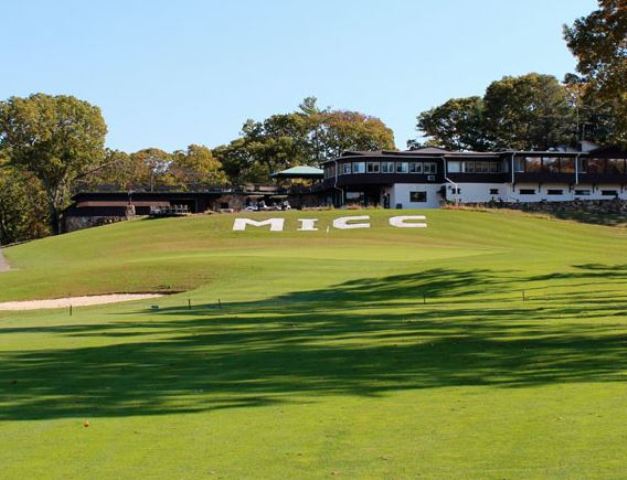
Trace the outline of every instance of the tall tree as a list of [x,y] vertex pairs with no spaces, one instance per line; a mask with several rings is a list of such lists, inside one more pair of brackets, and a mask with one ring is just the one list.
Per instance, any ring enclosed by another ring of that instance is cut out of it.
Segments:
[[25,98],[12,97],[0,103],[0,145],[12,165],[26,172],[30,172],[39,179],[45,192],[53,231],[58,234],[62,228],[62,211],[68,205],[70,192],[73,182],[98,168],[102,163],[104,156],[104,141],[107,129],[99,108],[72,96],[53,96],[42,94],[35,94]]
[[158,187],[167,184],[166,177],[172,162],[172,155],[169,153],[157,148],[146,148],[131,154],[130,159],[135,172],[135,177],[137,184],[150,191],[154,191]]
[[49,234],[48,212],[46,207],[45,194],[38,179],[31,174],[19,171],[0,160],[0,245],[42,237]]
[[428,143],[431,145],[453,150],[475,150],[482,151],[489,148],[490,144],[486,137],[484,118],[484,105],[481,97],[475,96],[466,98],[454,98],[447,101],[443,104],[422,113],[418,117],[417,129],[421,131],[429,138]]
[[564,25],[564,36],[569,48],[578,60],[577,69],[584,77],[587,87],[585,94],[588,103],[596,103],[599,108],[605,108],[612,116],[613,128],[609,135],[610,141],[627,146],[627,0],[598,0],[599,8],[587,16],[577,19],[572,26]]
[[483,100],[485,107],[485,126],[488,138],[494,148],[535,149],[544,149],[574,142],[574,126],[573,110],[569,101],[568,93],[554,76],[531,73],[517,77],[508,76],[491,83],[487,89]]
[[221,163],[230,180],[236,183],[244,181],[266,181],[269,173],[296,165],[317,165],[321,162],[339,156],[343,150],[361,150],[394,149],[394,140],[392,131],[379,119],[358,112],[323,109],[318,108],[315,97],[308,97],[299,106],[298,110],[290,113],[273,115],[261,122],[249,120],[243,125],[241,138],[234,140],[228,145],[218,147],[212,152]]
[[338,110],[323,112],[320,116],[320,147],[323,161],[338,157],[343,151],[352,150],[394,150],[395,148],[393,132],[379,119],[359,112]]
[[193,186],[220,186],[226,183],[226,176],[218,159],[214,157],[210,149],[201,145],[189,145],[185,151],[177,151],[172,154],[172,161],[168,173],[170,178],[168,183],[180,189],[185,190]]

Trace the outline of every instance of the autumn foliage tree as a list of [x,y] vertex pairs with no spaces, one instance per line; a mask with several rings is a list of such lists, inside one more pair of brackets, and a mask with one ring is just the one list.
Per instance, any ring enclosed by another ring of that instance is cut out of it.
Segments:
[[52,96],[44,94],[35,94],[26,98],[12,97],[0,103],[0,148],[11,166],[23,172],[31,174],[40,181],[44,191],[53,233],[59,233],[62,229],[62,212],[69,202],[72,186],[76,180],[87,175],[100,167],[104,159],[104,141],[107,128],[99,108],[72,96]]
[[214,149],[213,154],[220,160],[226,173],[233,182],[251,181],[267,181],[268,175],[275,171],[298,165],[318,165],[323,161],[337,157],[345,150],[362,150],[395,149],[393,133],[380,119],[357,112],[318,108],[315,97],[308,97],[299,106],[297,111],[285,114],[275,114],[260,122],[249,120],[243,125],[241,137],[227,144]]
[[606,110],[611,120],[611,129],[609,133],[609,141],[627,146],[627,0],[599,0],[599,8],[585,17],[579,18],[570,26],[564,26],[564,37],[570,50],[578,59],[577,70],[582,75],[586,87],[584,94],[585,103],[597,106],[597,110]]

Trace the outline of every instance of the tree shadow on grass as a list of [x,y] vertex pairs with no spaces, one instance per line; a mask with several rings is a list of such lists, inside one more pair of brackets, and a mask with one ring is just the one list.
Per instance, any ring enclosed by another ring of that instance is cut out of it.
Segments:
[[[596,302],[584,292],[560,299],[524,303],[505,301],[482,304],[475,299],[477,294],[503,294],[519,279],[507,271],[436,269],[409,275],[354,280],[324,289],[283,295],[264,301],[226,304],[221,310],[214,305],[135,312],[109,323],[0,329],[0,336],[30,333],[51,335],[57,341],[80,338],[94,346],[0,353],[0,420],[106,416],[151,415],[263,406],[289,402],[310,402],[323,395],[377,396],[403,390],[464,386],[490,386],[506,388],[574,382],[624,382],[627,368],[627,298]],[[420,291],[439,300],[438,304],[423,304]],[[581,267],[593,276],[603,268]],[[580,317],[591,316],[598,320],[581,323]]]

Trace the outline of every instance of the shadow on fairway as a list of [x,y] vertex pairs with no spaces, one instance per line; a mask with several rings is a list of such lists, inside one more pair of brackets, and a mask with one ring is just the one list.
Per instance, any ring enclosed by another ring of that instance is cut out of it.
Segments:
[[[226,408],[263,406],[284,402],[312,402],[316,396],[333,394],[375,396],[398,390],[481,385],[508,388],[559,383],[624,381],[627,368],[627,297],[599,296],[582,292],[523,302],[508,297],[522,280],[508,271],[436,269],[413,274],[351,281],[325,289],[293,293],[258,302],[241,303],[164,309],[157,312],[129,312],[129,316],[110,323],[0,329],[0,336],[30,333],[93,340],[99,345],[0,354],[0,419],[11,420],[46,418],[145,415],[207,411]],[[567,280],[597,279],[600,274],[624,288],[627,266],[578,265]],[[564,276],[546,276],[542,281],[564,281]],[[498,300],[485,300],[485,295],[506,295]],[[539,277],[528,279],[530,289]],[[581,321],[590,316],[596,321]]]

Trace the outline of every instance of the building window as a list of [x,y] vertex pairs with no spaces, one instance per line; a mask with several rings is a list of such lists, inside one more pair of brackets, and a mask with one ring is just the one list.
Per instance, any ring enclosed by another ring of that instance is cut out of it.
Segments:
[[501,163],[497,162],[490,162],[490,173],[500,173],[502,169],[502,167]]
[[499,193],[499,189],[495,188],[491,188],[490,191],[490,195],[498,195]]
[[365,172],[365,162],[353,162],[352,167],[352,172],[356,174],[366,173]]
[[542,160],[542,171],[549,173],[559,173],[560,167],[560,162],[559,158],[553,157],[544,157]]
[[604,196],[612,196],[616,197],[618,196],[618,192],[615,190],[602,190],[601,193]]
[[423,191],[419,191],[415,192],[410,192],[410,202],[417,203],[423,203],[427,201],[427,192]]
[[351,163],[343,163],[341,173],[344,174],[350,174],[351,172]]
[[394,162],[382,162],[381,165],[381,172],[384,173],[394,173]]
[[626,164],[627,160],[623,159],[607,159],[607,173],[614,174],[623,174],[627,171],[626,168]]
[[548,189],[547,192],[548,195],[563,195],[563,190],[561,189]]
[[600,174],[605,173],[605,163],[604,159],[587,159],[585,162],[585,172],[591,174]]
[[522,195],[534,195],[535,193],[535,189],[520,189],[519,192]]
[[591,191],[587,189],[585,190],[575,190],[575,195],[582,196],[587,196],[591,195]]
[[406,162],[396,162],[396,173],[408,173],[408,163]]
[[459,161],[449,161],[447,164],[448,172],[453,173],[460,173],[461,171],[461,162]]
[[461,194],[461,188],[451,187],[449,187],[451,192],[451,193],[456,194]]
[[542,168],[542,158],[540,157],[526,157],[525,160],[525,171],[528,172],[535,173],[537,172],[541,172]]
[[515,157],[514,162],[514,172],[519,173],[525,172],[525,158]]
[[368,162],[367,165],[367,173],[379,173],[380,171],[380,163],[378,162]]
[[412,173],[416,173],[420,174],[423,170],[423,166],[422,162],[410,162],[409,165],[409,172]]
[[575,162],[573,158],[561,158],[560,161],[560,172],[563,173],[575,173]]
[[426,174],[435,174],[437,170],[437,164],[434,162],[425,162],[423,168],[423,173]]

